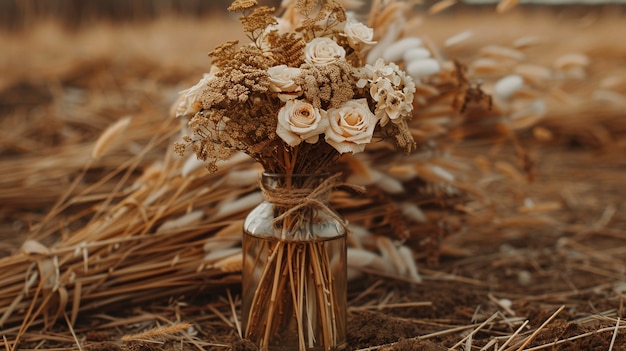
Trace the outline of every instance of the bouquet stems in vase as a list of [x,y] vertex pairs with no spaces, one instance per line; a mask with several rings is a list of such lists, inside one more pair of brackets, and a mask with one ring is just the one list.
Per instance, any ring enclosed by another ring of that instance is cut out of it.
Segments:
[[245,337],[259,345],[261,349],[276,350],[339,350],[345,348],[347,305],[346,293],[347,289],[346,235],[344,220],[328,207],[328,195],[335,178],[324,174],[306,175],[263,174],[261,182],[266,200],[248,215],[244,224],[243,253],[243,302],[242,315]]
[[339,181],[338,176],[325,174],[343,153],[360,153],[374,140],[391,139],[406,152],[411,152],[415,143],[406,121],[412,114],[415,83],[398,65],[378,59],[372,64],[365,64],[365,53],[375,43],[373,30],[354,19],[349,19],[341,3],[335,0],[288,0],[282,16],[276,17],[273,8],[258,6],[254,0],[236,0],[228,10],[242,12],[241,23],[251,42],[245,46],[230,40],[209,53],[213,60],[212,68],[195,86],[183,91],[176,107],[176,115],[187,119],[192,133],[176,146],[182,154],[189,146],[201,160],[206,160],[208,170],[215,170],[217,161],[228,158],[233,151],[245,152],[259,162],[266,171],[260,183],[266,200],[250,213],[244,224],[243,318],[246,337],[256,343],[261,350],[339,350],[345,346],[346,322],[346,229],[344,221],[328,207],[329,194]]

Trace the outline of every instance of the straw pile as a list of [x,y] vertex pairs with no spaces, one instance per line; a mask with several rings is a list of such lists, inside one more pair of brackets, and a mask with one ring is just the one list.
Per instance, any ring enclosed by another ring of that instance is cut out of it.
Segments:
[[[118,28],[102,25],[77,33],[65,33],[51,22],[16,37],[3,33],[0,40],[7,49],[0,83],[2,116],[0,201],[2,205],[0,299],[0,319],[6,348],[52,348],[111,339],[88,330],[120,328],[113,338],[141,348],[175,339],[186,348],[222,349],[237,338],[236,295],[240,279],[240,228],[243,217],[261,198],[257,190],[258,166],[239,155],[221,165],[219,172],[209,175],[193,157],[179,158],[170,149],[182,126],[167,113],[178,91],[196,82],[208,65],[204,53],[222,38],[211,27],[237,25],[214,17],[196,21],[167,18],[149,24]],[[368,277],[385,277],[392,282],[426,282],[397,296],[376,283],[351,298],[352,311],[365,320],[374,318],[369,309],[407,310],[391,313],[393,325],[404,327],[406,340],[398,343],[397,328],[392,339],[352,339],[353,347],[368,350],[474,346],[502,350],[526,348],[548,323],[564,313],[551,302],[543,312],[510,304],[510,300],[533,301],[511,294],[508,301],[490,296],[491,313],[475,311],[470,324],[454,325],[466,311],[450,310],[448,322],[414,312],[437,301],[431,290],[447,289],[446,280],[482,291],[488,279],[490,257],[460,260],[458,267],[432,269],[441,254],[460,258],[472,253],[472,240],[488,244],[493,233],[551,227],[553,231],[580,233],[592,227],[623,239],[623,232],[603,228],[615,220],[619,202],[591,226],[572,225],[571,213],[548,196],[526,183],[535,170],[529,148],[563,142],[608,149],[609,155],[624,151],[626,74],[615,64],[626,50],[577,27],[584,24],[598,33],[613,33],[615,21],[592,22],[588,16],[562,30],[549,21],[554,14],[538,14],[529,34],[520,38],[513,25],[529,18],[510,14],[490,21],[454,14],[421,18],[408,32],[423,39],[443,70],[420,88],[423,106],[412,124],[422,149],[409,157],[391,157],[384,143],[358,158],[344,158],[338,166],[351,181],[369,187],[364,197],[338,192],[331,203],[352,223],[351,264],[354,286],[368,286]],[[625,327],[619,325],[620,310],[604,314],[594,331],[606,341]],[[613,259],[602,270],[613,280],[625,279]],[[567,329],[550,341],[577,336],[584,340],[591,331]],[[587,258],[596,256],[576,239],[559,246],[579,250]],[[529,327],[523,312],[533,313],[546,324]],[[552,42],[564,42],[572,35],[579,36],[566,47],[548,51]],[[566,205],[584,208],[577,192],[572,192]],[[117,307],[139,306],[131,315],[116,316]],[[620,184],[620,173],[606,173],[606,183]],[[468,68],[462,76],[449,58],[457,58]],[[528,261],[542,262],[548,258],[528,253]],[[480,89],[494,97],[490,104],[474,83],[481,81]],[[216,296],[202,303],[188,304],[201,296]],[[476,307],[478,299],[453,304]],[[153,303],[168,305],[147,313]],[[430,262],[417,270],[415,262]],[[604,63],[593,61],[601,52]]]

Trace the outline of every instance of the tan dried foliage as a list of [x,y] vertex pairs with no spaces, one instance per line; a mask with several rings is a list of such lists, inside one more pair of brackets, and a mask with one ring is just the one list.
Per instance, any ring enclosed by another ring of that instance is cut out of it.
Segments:
[[[206,22],[165,22],[138,29],[98,26],[72,37],[48,23],[20,35],[1,34],[11,69],[3,72],[2,97],[8,97],[35,74],[51,84],[31,85],[28,97],[51,114],[9,109],[2,121],[2,134],[0,195],[5,221],[1,233],[0,319],[6,349],[51,344],[75,347],[76,340],[67,332],[39,332],[67,313],[70,324],[88,320],[116,334],[136,324],[175,321],[182,303],[161,316],[140,311],[127,318],[113,318],[106,313],[128,305],[147,307],[150,301],[170,301],[171,296],[189,296],[200,279],[219,295],[240,278],[230,272],[237,262],[223,261],[226,271],[204,266],[204,243],[218,233],[240,222],[249,208],[241,205],[223,217],[215,217],[219,208],[254,192],[255,186],[226,185],[227,172],[252,168],[252,162],[240,160],[220,168],[216,173],[193,172],[181,177],[182,160],[168,150],[180,126],[166,115],[176,83],[181,80],[193,81],[201,72],[186,63],[203,54],[178,48],[162,51],[158,43],[140,41],[160,53],[145,61],[134,37],[155,32],[174,46],[182,44],[180,38],[199,38]],[[447,70],[425,82],[421,90],[427,104],[408,125],[419,142],[419,153],[407,157],[391,156],[389,143],[376,143],[360,163],[361,173],[385,173],[392,166],[409,164],[426,171],[434,164],[447,163],[446,169],[457,177],[451,186],[405,171],[391,174],[408,192],[390,195],[381,189],[382,180],[370,175],[370,196],[360,197],[337,193],[332,201],[351,223],[366,229],[363,240],[354,243],[362,249],[363,273],[401,280],[396,271],[378,269],[387,265],[374,238],[409,232],[408,244],[422,264],[442,253],[455,263],[450,269],[420,267],[420,273],[430,285],[446,280],[470,290],[489,284],[475,277],[480,268],[522,261],[547,273],[558,257],[564,261],[560,274],[574,267],[587,277],[609,277],[623,280],[623,247],[595,248],[595,238],[624,240],[622,212],[606,203],[622,204],[623,174],[617,163],[599,170],[585,163],[598,158],[599,152],[586,158],[579,148],[566,175],[556,168],[564,158],[559,154],[540,165],[554,178],[550,185],[539,178],[535,196],[545,196],[531,206],[519,207],[528,190],[525,175],[513,161],[493,162],[509,132],[501,123],[505,107],[485,113],[483,104],[469,101],[463,114],[448,108],[460,83],[454,71]],[[513,42],[519,35],[516,24],[525,23],[530,35],[539,35],[542,41],[562,43],[563,48],[551,47],[539,53],[526,51],[521,63],[549,66],[557,59],[586,45],[588,76],[585,83],[546,75],[528,66],[517,71],[544,83],[541,96],[547,100],[547,114],[530,130],[540,143],[579,144],[611,155],[624,156],[624,105],[593,100],[596,85],[626,97],[623,73],[610,63],[623,56],[623,48],[615,47],[610,21],[598,22],[583,31],[574,23],[562,28],[540,16],[486,20],[476,25],[475,35],[482,46],[489,42],[494,28]],[[532,341],[536,334],[557,321],[554,301],[566,301],[569,306],[579,306],[576,291],[565,289],[559,292],[526,297],[512,291],[514,317],[503,307],[487,324],[433,325],[432,318],[412,319],[435,331],[419,335],[419,340],[456,336],[471,348],[500,345],[500,349],[567,347],[575,342],[600,337],[619,340],[625,328],[619,321],[616,308],[596,314],[583,310],[575,319],[593,331],[578,330],[578,335]],[[556,247],[558,255],[545,260],[521,249],[477,257],[470,247],[480,240],[508,244],[498,233],[545,239],[562,232],[568,236]],[[124,136],[125,148],[100,148],[102,157],[93,161],[75,187],[69,187],[90,161],[98,135],[104,136],[110,112],[120,117],[133,112],[133,129]],[[406,296],[388,294],[370,302],[370,294],[390,280],[379,280],[352,301],[352,307],[406,309]],[[220,302],[194,311],[205,327],[211,317],[222,328],[232,328],[230,307]],[[449,21],[429,21],[433,43],[439,43],[477,20],[460,16],[452,27]],[[416,223],[403,216],[401,208],[385,206],[407,201],[422,208],[426,223]],[[184,217],[192,210],[203,211],[203,220],[157,233],[159,225]],[[554,307],[527,322],[518,307],[542,304]],[[45,90],[77,78],[93,95],[83,96],[71,89]],[[578,291],[587,297],[599,289],[609,295],[621,287],[611,284]],[[347,157],[336,164],[347,176],[358,172]],[[602,198],[592,190],[605,185],[615,190],[614,197]],[[476,306],[454,306],[456,312],[470,317]],[[473,161],[482,156],[482,173],[474,174]],[[86,48],[82,57],[68,55],[77,45]],[[477,59],[480,47],[468,47],[464,53]],[[128,96],[136,98],[136,111],[128,111]],[[453,139],[471,139],[455,150]],[[61,113],[49,101],[70,106]],[[523,285],[526,296],[539,285]],[[38,50],[49,53],[43,65]],[[145,84],[146,77],[159,80],[159,84]],[[204,48],[206,39],[188,46]],[[511,187],[500,188],[503,177]],[[551,154],[540,148],[540,158]],[[382,343],[372,348],[394,347]],[[497,275],[501,269],[484,272]],[[427,141],[436,141],[440,150]],[[528,47],[518,43],[518,51]],[[34,45],[16,45],[23,41]]]

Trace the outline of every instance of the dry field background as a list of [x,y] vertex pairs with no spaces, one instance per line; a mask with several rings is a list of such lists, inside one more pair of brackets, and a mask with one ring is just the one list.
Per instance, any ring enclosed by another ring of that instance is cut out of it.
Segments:
[[[196,18],[166,16],[146,22],[110,24],[99,22],[69,32],[53,21],[41,21],[20,32],[0,32],[0,225],[0,318],[5,349],[155,350],[160,349],[252,350],[251,346],[237,340],[238,279],[234,262],[208,267],[201,262],[208,238],[221,232],[227,240],[246,211],[228,211],[223,205],[250,194],[255,187],[249,171],[257,171],[249,161],[237,160],[225,167],[228,171],[209,176],[201,168],[183,178],[172,171],[186,167],[170,150],[181,126],[168,113],[178,91],[194,84],[208,68],[207,52],[226,38],[238,38],[239,27],[235,19],[222,16]],[[547,110],[543,117],[515,130],[515,138],[491,125],[453,128],[440,142],[469,196],[440,206],[425,203],[426,215],[446,225],[414,224],[408,243],[414,248],[422,282],[418,284],[368,267],[350,286],[349,346],[355,350],[626,350],[626,84],[626,8],[617,6],[544,8],[528,6],[497,15],[491,7],[459,8],[431,16],[417,11],[411,33],[427,39],[445,57],[471,63],[490,43],[509,47],[520,38],[531,38],[537,44],[525,49],[522,61],[553,69],[555,61],[567,54],[581,54],[589,60],[568,79],[539,81],[528,94],[545,95]],[[94,154],[94,145],[108,126],[128,116],[126,131]],[[356,221],[379,214],[370,206],[376,194],[359,202],[367,211],[359,215],[358,206],[339,199],[339,208]],[[446,39],[470,29],[472,37],[448,47]],[[184,216],[185,220],[159,231],[167,218]],[[376,157],[385,158],[384,150],[377,150]],[[39,308],[47,295],[46,308]]]

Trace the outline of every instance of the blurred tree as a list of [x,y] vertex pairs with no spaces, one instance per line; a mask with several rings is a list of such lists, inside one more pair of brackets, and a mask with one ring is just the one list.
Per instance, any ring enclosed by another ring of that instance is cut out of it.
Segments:
[[[102,20],[120,22],[146,20],[165,15],[177,15],[199,17],[212,13],[225,13],[228,6],[233,0],[92,0],[0,0],[0,28],[11,30],[23,30],[44,19],[52,19],[61,21],[66,27],[74,29],[87,25],[95,20]],[[259,3],[275,6],[280,6],[280,0],[260,0]]]

